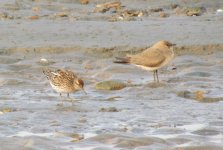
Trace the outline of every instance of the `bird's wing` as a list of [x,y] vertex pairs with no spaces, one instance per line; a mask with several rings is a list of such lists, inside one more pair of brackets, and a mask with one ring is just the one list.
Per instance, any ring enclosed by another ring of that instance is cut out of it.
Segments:
[[59,86],[66,83],[66,84],[70,84],[72,85],[75,78],[77,78],[75,74],[72,72],[68,70],[60,69],[59,69],[55,71],[48,69],[47,70],[43,70],[43,72],[51,82],[53,82],[54,85]]
[[131,55],[129,56],[130,58],[130,63],[138,65],[140,65],[148,67],[154,67],[158,66],[164,62],[166,57],[162,54],[163,53],[159,51],[159,49],[150,48],[148,49],[147,49],[141,53],[135,55]]
[[72,82],[73,82],[74,79],[78,77],[71,71],[62,69],[58,69],[56,73],[60,75],[58,77],[62,78],[59,80],[64,80],[65,81],[66,80]]

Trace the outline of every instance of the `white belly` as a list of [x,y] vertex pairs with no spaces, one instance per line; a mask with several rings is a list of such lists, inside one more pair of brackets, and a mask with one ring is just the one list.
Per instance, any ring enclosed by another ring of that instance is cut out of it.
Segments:
[[157,70],[159,67],[149,67],[138,65],[134,65],[144,70],[151,71]]
[[54,90],[59,93],[70,93],[75,92],[75,90],[70,88],[65,88],[61,86],[61,87],[56,86],[54,85],[50,82],[51,85]]

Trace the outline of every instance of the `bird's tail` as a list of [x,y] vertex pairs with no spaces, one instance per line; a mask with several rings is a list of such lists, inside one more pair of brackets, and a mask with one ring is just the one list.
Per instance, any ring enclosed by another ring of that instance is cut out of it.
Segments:
[[124,58],[118,57],[114,57],[117,59],[112,62],[117,63],[129,63],[130,62],[130,58],[128,57]]

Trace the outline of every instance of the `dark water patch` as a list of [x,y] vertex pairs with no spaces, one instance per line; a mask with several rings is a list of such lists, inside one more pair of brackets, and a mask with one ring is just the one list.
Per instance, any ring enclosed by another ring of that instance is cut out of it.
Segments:
[[184,138],[175,137],[177,138],[168,138],[166,141],[170,143],[173,143],[175,145],[180,145],[184,144],[189,143],[193,140],[185,138]]
[[200,129],[202,130],[197,130],[191,133],[203,136],[211,136],[221,134],[223,133],[215,130],[209,129]]
[[211,73],[205,72],[193,72],[185,74],[185,76],[191,76],[204,77],[210,77],[211,75]]
[[223,127],[223,121],[217,121],[215,122],[210,122],[209,124],[213,126],[216,126]]
[[162,134],[166,135],[175,134],[181,134],[185,132],[184,130],[175,128],[162,128],[158,129],[152,133],[156,135],[157,134]]

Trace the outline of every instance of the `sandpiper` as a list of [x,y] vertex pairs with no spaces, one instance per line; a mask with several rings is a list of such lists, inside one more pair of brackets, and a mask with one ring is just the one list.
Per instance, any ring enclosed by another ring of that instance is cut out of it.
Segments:
[[69,98],[69,93],[73,93],[80,90],[84,91],[85,95],[86,93],[84,89],[84,84],[83,80],[79,78],[71,71],[63,69],[59,69],[55,71],[54,71],[50,69],[46,69],[42,71],[46,76],[50,83],[52,87],[56,92],[60,93],[60,96],[62,96],[62,93],[66,93],[68,98]]
[[158,69],[166,65],[173,59],[174,55],[173,48],[171,48],[177,44],[174,44],[164,40],[163,40],[156,43],[151,47],[147,49],[140,53],[133,55],[126,55],[128,56],[124,58],[116,57],[116,61],[115,59],[114,63],[127,63],[135,65],[145,70],[153,71],[154,83],[155,81],[159,82],[158,73]]

